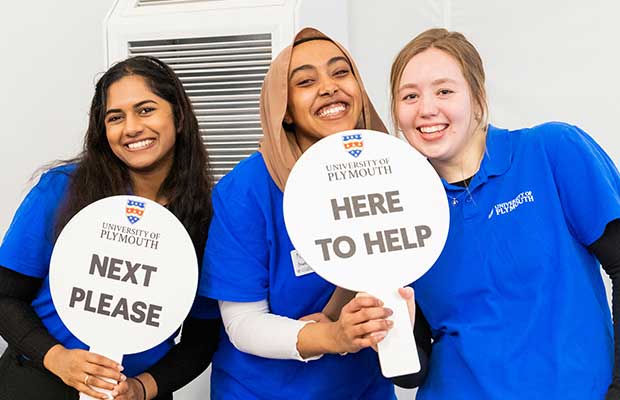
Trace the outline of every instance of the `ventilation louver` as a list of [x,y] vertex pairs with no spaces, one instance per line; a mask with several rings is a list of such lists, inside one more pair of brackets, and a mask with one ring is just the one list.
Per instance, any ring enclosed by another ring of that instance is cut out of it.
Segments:
[[210,2],[221,1],[223,0],[138,0],[137,5],[139,7],[146,6],[161,5],[174,4],[189,3],[193,3],[209,1]]
[[[228,173],[238,162],[257,150],[259,140],[263,136],[260,124],[259,106],[260,88],[271,61],[272,49],[272,40],[271,33],[228,36],[137,41],[129,41],[129,55],[149,55],[159,58],[170,66],[180,78],[191,100],[198,119],[203,141],[209,153],[211,166],[216,180]],[[159,1],[149,0],[154,3]]]

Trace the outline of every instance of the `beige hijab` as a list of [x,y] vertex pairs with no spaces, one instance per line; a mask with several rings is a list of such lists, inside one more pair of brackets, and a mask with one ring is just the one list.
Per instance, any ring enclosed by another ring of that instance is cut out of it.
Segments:
[[[293,44],[287,47],[273,60],[262,85],[260,104],[261,123],[263,135],[259,150],[262,154],[269,172],[272,178],[280,189],[284,190],[287,179],[293,166],[302,153],[293,132],[286,131],[282,124],[287,107],[288,89],[288,76]],[[314,28],[304,28],[295,36],[293,43],[301,39],[316,38],[324,38],[333,42],[344,54],[348,58],[362,93],[363,105],[362,114],[363,128],[386,132],[388,132],[370,101],[365,90],[358,71],[349,53],[341,45]]]

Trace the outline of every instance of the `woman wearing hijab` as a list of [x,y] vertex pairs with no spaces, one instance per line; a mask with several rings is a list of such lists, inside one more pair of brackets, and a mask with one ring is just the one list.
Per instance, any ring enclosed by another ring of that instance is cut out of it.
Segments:
[[344,307],[338,319],[333,322],[321,314],[335,287],[312,272],[295,251],[286,231],[282,210],[283,190],[292,167],[304,151],[321,138],[340,131],[363,128],[386,131],[364,90],[359,74],[346,50],[320,32],[307,27],[296,36],[293,44],[283,50],[273,62],[263,84],[260,108],[264,137],[259,151],[242,162],[218,183],[213,193],[214,216],[210,229],[199,293],[218,300],[227,334],[222,337],[213,362],[211,399],[394,399],[393,386],[381,375],[375,351],[366,348],[381,340],[392,324],[385,319],[392,313],[374,298],[355,298]]

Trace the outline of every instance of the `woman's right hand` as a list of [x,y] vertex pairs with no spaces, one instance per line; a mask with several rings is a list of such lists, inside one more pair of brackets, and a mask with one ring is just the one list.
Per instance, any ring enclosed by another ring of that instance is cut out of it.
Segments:
[[[408,309],[411,325],[413,329],[415,318],[415,301],[414,292],[412,288],[407,286],[408,287],[398,288],[399,295],[407,302]],[[357,293],[356,297],[366,297],[370,296],[369,294],[362,292]],[[378,352],[377,343],[370,345],[376,351]]]
[[389,329],[393,326],[393,321],[386,319],[394,313],[391,309],[383,307],[383,302],[376,298],[366,294],[360,295],[359,294],[342,308],[339,318],[334,324],[334,338],[340,353],[346,352],[350,353],[354,353],[364,348],[373,346],[380,342],[386,336]]
[[101,378],[108,378],[118,381],[123,381],[127,378],[120,372],[124,369],[120,364],[103,356],[85,350],[77,349],[68,349],[58,343],[50,349],[44,357],[43,362],[45,368],[61,378],[64,383],[83,393],[95,398],[108,399],[109,395],[96,391],[91,387],[96,387],[111,391],[115,386],[114,384],[106,381]]

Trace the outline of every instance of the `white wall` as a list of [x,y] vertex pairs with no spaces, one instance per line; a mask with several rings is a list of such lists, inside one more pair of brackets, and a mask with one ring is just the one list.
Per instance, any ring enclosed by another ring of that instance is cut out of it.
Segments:
[[83,133],[87,125],[87,113],[97,72],[105,71],[102,21],[114,0],[83,1],[79,0],[58,1],[13,2],[4,6],[0,18],[0,51],[3,55],[0,65],[0,84],[3,94],[0,100],[0,120],[4,122],[0,134],[0,185],[2,192],[0,199],[0,237],[4,236],[14,212],[25,193],[30,176],[40,166],[55,159],[71,157],[80,150]]
[[[388,121],[388,75],[391,62],[399,49],[416,34],[431,26],[443,26],[464,32],[480,50],[487,70],[492,122],[499,126],[515,128],[554,119],[576,123],[588,130],[608,151],[617,163],[620,159],[620,141],[613,118],[620,113],[618,94],[620,87],[620,58],[615,41],[620,37],[620,26],[616,20],[620,12],[620,4],[612,0],[592,0],[588,2],[573,0],[498,2],[475,0],[464,2],[445,0],[392,0],[388,2],[372,0],[348,0],[348,19],[342,22],[347,29],[340,29],[335,21],[331,28],[321,25],[333,15],[322,0],[313,7],[311,0],[306,0],[299,9],[305,16],[300,22],[314,24],[348,45],[359,66],[367,88],[381,115]],[[4,124],[0,132],[0,189],[0,238],[4,235],[14,212],[27,190],[29,177],[38,167],[51,160],[70,157],[79,151],[87,120],[88,107],[97,73],[105,70],[102,22],[114,0],[66,0],[62,1],[12,2],[0,14],[0,49],[4,57],[0,67],[0,83],[4,94],[0,100],[0,117]],[[204,375],[201,381],[186,389],[178,398],[182,400],[204,398],[207,379]],[[336,13],[341,16],[343,0],[338,0]],[[401,391],[401,399],[411,396]]]
[[[56,159],[72,157],[80,150],[83,133],[87,125],[87,111],[93,91],[96,72],[105,71],[102,20],[114,0],[83,1],[79,0],[65,0],[58,2],[43,1],[29,2],[11,2],[10,6],[4,6],[0,18],[0,52],[3,56],[0,65],[0,84],[3,94],[0,100],[0,119],[3,123],[0,133],[0,175],[0,239],[4,236],[15,211],[30,185],[29,179],[40,166]],[[0,352],[4,347],[4,343],[0,338]]]
[[349,5],[347,1],[321,0],[297,0],[296,19],[296,30],[306,27],[314,27],[340,43],[347,48],[349,47]]
[[482,0],[459,1],[453,0],[393,0],[386,2],[371,0],[349,0],[350,48],[359,66],[369,92],[382,117],[388,120],[388,77],[391,64],[399,49],[417,34],[430,27],[444,27],[464,33],[476,46],[481,54],[486,68],[490,102],[491,122],[498,126],[510,128],[524,127],[551,120],[561,120],[576,124],[587,130],[608,152],[617,164],[620,160],[620,139],[613,118],[620,114],[620,57],[617,41],[620,36],[620,3],[613,0],[490,1]]

